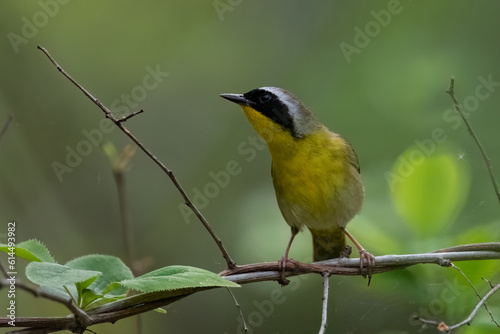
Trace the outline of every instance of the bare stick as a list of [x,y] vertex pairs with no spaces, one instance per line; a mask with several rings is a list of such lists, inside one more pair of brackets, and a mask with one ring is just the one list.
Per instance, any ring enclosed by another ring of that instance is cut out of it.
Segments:
[[[492,250],[485,250],[482,244],[465,245],[468,251],[443,252],[438,252],[418,254],[392,255],[375,256],[375,265],[373,269],[373,274],[404,268],[418,264],[437,264],[441,266],[447,267],[451,266],[452,261],[464,261],[477,260],[500,259],[500,251]],[[359,268],[360,264],[360,258],[342,258],[316,262],[311,264],[296,262],[287,262],[286,266],[287,276],[294,276],[309,273],[314,273],[321,274],[327,270],[333,275],[362,275],[366,273]],[[280,270],[277,262],[265,262],[248,265],[241,265],[236,268],[223,271],[221,275],[234,282],[241,284],[259,281],[278,280],[280,276]],[[488,249],[495,249],[500,243],[488,243]],[[480,250],[475,251],[474,245]],[[455,249],[461,249],[458,245]]]
[[[469,279],[461,269],[453,264],[451,264],[451,266],[462,274],[469,284],[473,291],[480,301],[482,298],[477,291],[470,280]],[[484,303],[484,307],[490,316],[491,320],[498,326],[496,327],[500,327],[499,325],[494,318],[492,314],[488,308],[486,303]]]
[[487,279],[483,277],[481,278],[491,286],[489,287],[493,289],[494,287],[494,286],[491,281],[490,281]]
[[[491,289],[481,300],[475,307],[471,313],[466,319],[461,322],[451,326],[446,325],[444,322],[440,322],[429,320],[424,319],[417,317],[416,319],[423,323],[429,324],[436,325],[438,329],[442,332],[450,333],[454,330],[465,325],[470,325],[472,321],[483,304],[485,305],[487,299],[493,295],[497,291],[500,289],[500,283]],[[498,328],[498,323],[494,322],[497,326]]]
[[[37,46],[48,58],[59,71],[79,89],[95,104],[104,112],[106,118],[108,118],[128,136],[133,142],[137,144],[142,151],[147,155],[167,174],[183,198],[186,204],[194,213],[210,234],[218,246],[227,264],[228,268],[234,268],[236,265],[227,252],[218,236],[205,218],[190,199],[185,191],[182,187],[172,171],[169,169],[138,140],[122,123],[130,118],[129,116],[120,119],[115,117],[113,113],[67,73],[54,59],[44,47]],[[141,112],[140,111],[133,114],[133,116]]]
[[138,114],[145,112],[141,109],[141,110],[134,112],[118,120],[119,123],[124,122],[133,117],[137,115]]
[[487,242],[485,243],[467,244],[449,247],[432,252],[434,253],[453,252],[476,251],[495,251],[500,252],[500,242]]
[[244,329],[244,332],[247,333],[248,331],[248,327],[245,320],[244,316],[242,312],[241,307],[236,298],[234,294],[230,288],[226,288],[229,293],[232,297],[236,307],[238,311],[241,318]]
[[484,160],[494,188],[497,198],[500,204],[500,191],[495,178],[491,164],[491,162],[487,154],[467,119],[455,95],[454,88],[454,82],[455,80],[453,76],[451,79],[449,89],[445,92],[449,94],[453,101],[455,110],[459,113],[465,124],[470,134],[477,146]]
[[327,326],[327,308],[328,304],[329,286],[329,280],[330,274],[327,272],[323,274],[324,283],[323,281],[323,285],[324,287],[323,296],[322,317],[321,326],[319,332],[319,334],[324,334]]

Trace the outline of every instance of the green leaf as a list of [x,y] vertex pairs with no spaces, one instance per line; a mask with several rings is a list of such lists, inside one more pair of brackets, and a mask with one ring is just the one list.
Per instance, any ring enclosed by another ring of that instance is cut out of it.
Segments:
[[[94,300],[94,295],[95,297],[96,298],[102,298],[102,296],[100,295],[96,295],[92,290],[88,289],[87,288],[93,283],[94,283],[98,276],[94,276],[82,282],[79,282],[75,283],[75,287],[77,292],[78,300],[78,305],[82,308],[84,308]],[[86,296],[90,296],[89,292],[93,293],[90,299]]]
[[107,288],[102,291],[103,294],[107,294],[114,290],[119,288],[123,288],[121,284],[118,282],[114,282],[110,284],[109,284]]
[[165,309],[161,308],[157,308],[153,310],[155,311],[162,314],[166,314],[167,312]]
[[[55,263],[55,261],[46,247],[40,241],[33,239],[26,241],[16,244],[15,248],[15,252],[16,256],[23,258],[29,261],[46,262]],[[8,246],[4,244],[0,244],[0,250],[8,253]]]
[[84,291],[83,289],[80,295],[79,293],[80,299],[79,304],[80,308],[85,309],[89,307],[94,302],[103,298],[103,295],[97,294],[95,294],[92,290],[88,289],[84,289]]
[[92,277],[86,280],[81,282],[77,282],[76,284],[77,290],[78,288],[79,293],[84,290],[88,288],[91,284],[95,282],[98,277],[102,277],[102,275],[98,276]]
[[136,278],[119,282],[122,286],[143,292],[148,292],[172,290],[192,288],[223,287],[239,287],[239,285],[223,278],[216,274],[206,270],[198,268],[186,266],[169,266],[151,272]]
[[[97,294],[110,293],[110,290],[105,292],[105,289],[112,283],[134,278],[130,269],[117,257],[106,255],[92,254],[94,255],[88,255],[76,258],[66,263],[66,266],[75,269],[82,269],[101,272],[102,274],[90,285],[84,287],[91,289]],[[127,293],[127,289],[123,287],[119,287],[121,288],[115,289],[111,292],[112,295],[123,295]]]
[[470,174],[467,167],[450,148],[440,148],[435,154],[427,155],[421,144],[410,147],[398,158],[393,168],[389,182],[392,190],[392,198],[398,212],[419,237],[424,238],[444,232],[462,208],[468,193],[470,181]]
[[63,265],[53,263],[39,262],[30,262],[26,268],[26,276],[32,282],[41,286],[56,287],[61,287],[64,285],[72,285],[79,282],[83,282],[101,275],[102,272],[96,271],[73,269]]
[[[92,299],[87,299],[87,297],[83,297],[84,301],[90,301],[81,307],[86,310],[101,306],[122,299],[126,297],[122,296],[116,296],[106,297],[106,295],[99,295],[99,297],[100,298],[91,300]],[[85,291],[89,291],[91,290],[87,290]]]

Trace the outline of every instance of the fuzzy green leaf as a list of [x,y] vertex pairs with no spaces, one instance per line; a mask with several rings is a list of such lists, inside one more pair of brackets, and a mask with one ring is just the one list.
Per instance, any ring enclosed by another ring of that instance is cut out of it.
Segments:
[[104,297],[102,295],[96,294],[91,290],[89,289],[85,289],[81,291],[80,298],[79,306],[83,309],[87,309],[90,305],[98,300],[100,300]]
[[223,278],[216,274],[206,270],[198,268],[186,266],[169,266],[151,272],[136,278],[119,282],[119,284],[125,287],[143,292],[166,291],[171,290],[197,288],[218,287],[239,287],[239,285]]
[[[76,258],[66,263],[66,266],[75,269],[81,269],[101,272],[102,274],[90,285],[85,287],[94,291],[94,293],[99,294],[110,293],[111,290],[105,292],[104,290],[112,283],[124,280],[132,279],[133,275],[130,269],[117,257],[106,255],[92,254],[94,255],[88,255]],[[115,296],[126,294],[127,290],[125,287],[112,290],[111,294]]]
[[26,276],[32,282],[41,286],[56,287],[61,287],[64,285],[73,285],[77,283],[86,281],[101,275],[101,272],[95,271],[75,269],[59,264],[42,262],[30,262],[26,268]]
[[[15,249],[15,253],[17,257],[23,258],[29,261],[44,262],[55,263],[55,261],[46,247],[40,241],[33,239],[26,241],[16,244]],[[8,245],[4,244],[0,244],[0,250],[8,253]]]

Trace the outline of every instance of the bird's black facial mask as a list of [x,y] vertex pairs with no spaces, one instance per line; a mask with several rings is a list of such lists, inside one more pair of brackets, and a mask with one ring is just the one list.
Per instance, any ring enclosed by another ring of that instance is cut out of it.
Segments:
[[248,100],[251,107],[281,126],[284,129],[290,131],[293,137],[297,137],[294,126],[293,120],[288,108],[276,95],[268,91],[261,89],[255,89],[243,95],[246,100]]

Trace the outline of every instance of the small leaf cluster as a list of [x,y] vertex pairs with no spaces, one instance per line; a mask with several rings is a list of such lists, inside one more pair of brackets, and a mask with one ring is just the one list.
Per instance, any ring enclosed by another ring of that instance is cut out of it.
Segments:
[[[112,302],[126,297],[131,290],[135,290],[141,293],[148,293],[160,291],[185,291],[194,292],[201,289],[220,287],[238,287],[239,285],[225,279],[216,274],[203,269],[187,266],[174,265],[155,270],[138,277],[134,277],[132,271],[119,258],[108,255],[95,254],[87,255],[73,259],[63,265],[57,263],[45,246],[37,240],[29,240],[17,244],[15,251],[16,256],[30,261],[26,268],[26,277],[32,282],[38,285],[44,290],[65,297],[71,298],[80,309],[86,310]],[[8,245],[0,244],[0,251],[8,252]]]

